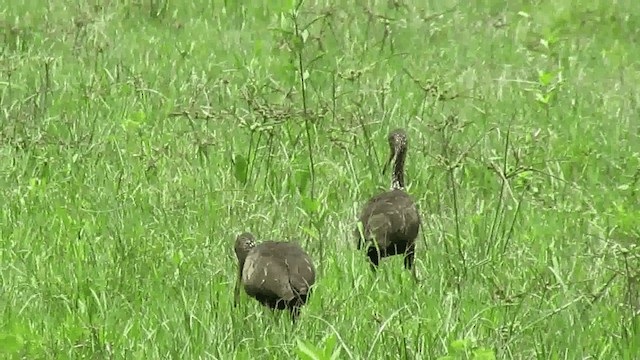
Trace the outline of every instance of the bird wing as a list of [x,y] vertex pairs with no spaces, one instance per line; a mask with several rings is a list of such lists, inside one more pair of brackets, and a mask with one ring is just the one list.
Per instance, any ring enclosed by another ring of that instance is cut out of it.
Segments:
[[315,282],[315,268],[309,256],[300,251],[297,251],[284,259],[284,265],[288,270],[290,284],[295,293],[300,294],[304,294],[308,293],[310,288]]
[[[410,196],[402,191],[390,191],[378,195],[372,198],[365,206],[359,219],[363,223],[364,231],[364,239],[369,240],[375,239],[381,247],[387,247],[396,237],[409,238],[416,238],[421,220],[416,205]],[[359,232],[356,227],[356,236],[360,239]]]
[[290,242],[266,242],[264,255],[268,257],[270,262],[277,265],[284,277],[288,278],[290,289],[293,294],[306,294],[315,281],[315,268],[311,259],[298,244]]
[[290,300],[294,298],[294,294],[289,283],[286,271],[278,261],[270,256],[259,255],[257,252],[253,251],[247,257],[243,272],[243,281],[245,289],[248,295],[255,297],[257,296],[278,299]]
[[268,241],[261,244],[250,252],[247,258],[243,272],[243,281],[245,285],[245,289],[249,295],[259,294],[286,300],[291,300],[299,294],[307,294],[310,288],[315,282],[315,268],[311,259],[300,246],[294,243]]

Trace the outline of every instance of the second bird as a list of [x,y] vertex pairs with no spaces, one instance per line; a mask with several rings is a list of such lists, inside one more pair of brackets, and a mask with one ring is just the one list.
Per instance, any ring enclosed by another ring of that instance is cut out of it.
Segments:
[[299,313],[300,307],[306,303],[311,291],[311,287],[315,281],[315,268],[311,259],[298,244],[290,242],[283,242],[265,241],[257,245],[254,236],[250,233],[243,233],[237,237],[234,248],[239,264],[237,281],[234,291],[234,307],[238,302],[241,282],[248,295],[254,298],[262,304],[273,309],[289,309],[294,323]]
[[383,174],[385,174],[390,165],[393,165],[391,177],[391,189],[373,197],[365,204],[359,216],[359,221],[362,225],[362,230],[357,226],[354,233],[358,241],[358,249],[366,248],[372,269],[376,270],[381,258],[404,253],[404,267],[412,272],[415,279],[417,279],[413,265],[415,254],[416,239],[421,225],[421,219],[414,201],[411,196],[404,191],[404,166],[408,145],[407,135],[404,129],[395,129],[389,133],[388,140],[390,151],[390,156],[383,169]]

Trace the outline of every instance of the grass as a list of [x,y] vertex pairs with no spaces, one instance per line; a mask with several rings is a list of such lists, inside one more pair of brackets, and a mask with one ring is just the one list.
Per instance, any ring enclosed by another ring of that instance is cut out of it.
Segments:
[[[640,16],[634,1],[500,1],[354,2],[307,1],[296,10],[292,1],[259,1],[248,7],[232,1],[106,1],[4,2],[1,7],[0,124],[0,277],[0,349],[3,358],[226,359],[295,359],[307,347],[323,360],[335,351],[344,359],[561,359],[635,359],[640,350],[639,242],[640,111]],[[408,188],[421,209],[424,223],[416,262],[423,284],[414,285],[400,258],[385,260],[375,277],[350,236],[357,211],[366,199],[390,185],[380,173],[387,154],[386,134],[400,125],[409,131]],[[296,328],[244,296],[238,309],[231,306],[235,267],[232,244],[236,234],[250,229],[261,239],[296,239],[313,255],[319,272],[317,287]]]

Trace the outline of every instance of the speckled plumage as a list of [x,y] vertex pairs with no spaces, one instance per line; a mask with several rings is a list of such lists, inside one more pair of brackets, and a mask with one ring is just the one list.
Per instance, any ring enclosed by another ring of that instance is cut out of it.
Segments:
[[246,293],[267,307],[280,310],[289,309],[294,322],[299,313],[299,308],[305,304],[310,295],[311,287],[315,282],[315,268],[312,260],[298,244],[290,242],[284,242],[266,241],[256,245],[253,234],[243,233],[237,237],[235,244],[235,252],[239,263],[237,283],[234,293],[234,306],[237,305],[241,282]]
[[415,245],[421,224],[421,220],[418,210],[412,197],[404,191],[404,165],[408,144],[406,133],[403,129],[396,129],[389,133],[388,140],[391,153],[383,171],[384,172],[393,161],[393,170],[391,178],[391,189],[373,197],[364,205],[358,219],[362,226],[362,232],[357,226],[354,232],[358,243],[358,249],[367,248],[367,252],[373,271],[377,268],[381,258],[398,254],[404,254],[404,265],[408,270],[412,270],[415,277],[413,265],[415,254]]

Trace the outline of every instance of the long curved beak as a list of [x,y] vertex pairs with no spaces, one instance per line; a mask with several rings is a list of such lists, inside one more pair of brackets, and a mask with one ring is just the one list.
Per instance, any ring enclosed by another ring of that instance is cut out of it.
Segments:
[[240,268],[238,272],[238,278],[237,276],[236,281],[234,289],[234,297],[233,306],[236,307],[239,301],[240,293],[241,273],[242,270]]

